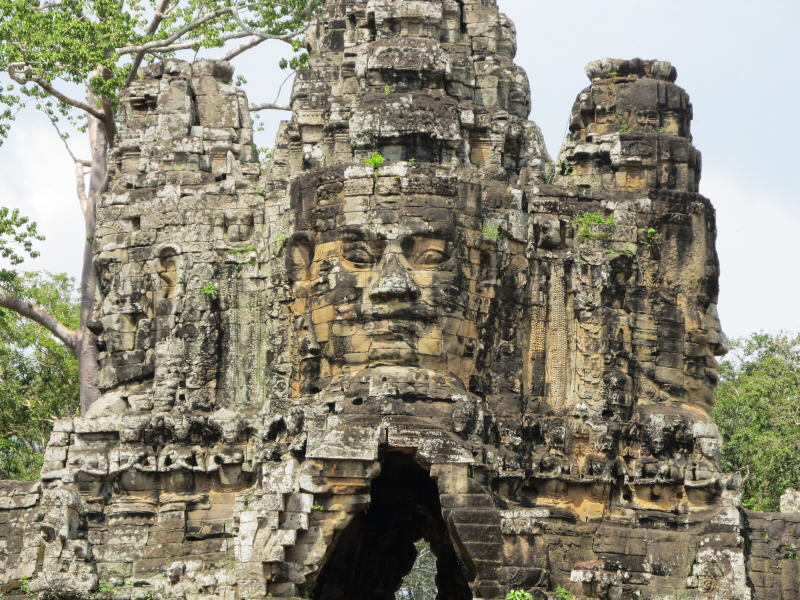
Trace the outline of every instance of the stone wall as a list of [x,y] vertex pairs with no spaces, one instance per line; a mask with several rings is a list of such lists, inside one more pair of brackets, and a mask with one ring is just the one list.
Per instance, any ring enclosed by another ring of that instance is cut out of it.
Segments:
[[0,481],[0,575],[0,593],[8,598],[24,597],[24,592],[21,588],[26,580],[34,576],[39,568],[40,552],[43,542],[40,532],[41,486],[40,482],[28,482]]
[[794,600],[800,597],[800,514],[796,512],[790,513],[769,513],[750,511],[745,511],[747,527],[748,556],[747,560],[748,574],[753,587],[755,600]]

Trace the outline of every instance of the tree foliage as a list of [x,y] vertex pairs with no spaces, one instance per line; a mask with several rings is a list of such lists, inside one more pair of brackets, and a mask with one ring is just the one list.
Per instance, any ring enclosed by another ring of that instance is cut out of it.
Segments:
[[422,539],[415,544],[417,557],[411,570],[404,578],[399,589],[395,595],[395,600],[437,600],[437,588],[435,579],[437,573],[436,558],[429,544]]
[[755,510],[770,511],[779,509],[779,498],[787,487],[800,487],[800,335],[758,333],[732,343],[733,355],[721,363],[721,380],[717,389],[714,415],[724,439],[722,454],[723,467],[727,470],[740,470],[744,478],[744,506]]
[[[0,207],[0,258],[12,266],[20,265],[27,256],[34,258],[39,255],[34,248],[34,242],[43,239],[38,233],[36,224],[32,222],[26,217],[22,216],[16,208],[12,210],[4,207]],[[16,276],[14,271],[4,268],[0,268],[0,286],[6,287],[13,286]]]
[[[114,113],[120,92],[135,79],[140,64],[170,56],[184,50],[197,52],[203,49],[221,48],[234,40],[245,40],[247,49],[267,39],[278,39],[291,43],[298,54],[291,62],[296,66],[304,65],[305,55],[297,39],[305,23],[322,4],[322,0],[263,0],[256,2],[221,0],[0,0],[0,69],[11,78],[11,84],[0,92],[0,101],[5,107],[0,113],[0,141],[7,134],[17,108],[31,102],[54,119],[64,116],[74,118],[84,113],[95,116],[105,124],[107,136],[111,139]],[[95,102],[70,93],[75,85],[88,89]],[[233,58],[236,49],[221,54],[223,58]]]
[[[0,308],[0,478],[37,479],[42,459],[42,453],[50,434],[52,419],[71,416],[77,411],[78,400],[77,362],[72,352],[61,344],[44,328],[10,310]],[[16,285],[19,296],[45,307],[68,326],[76,327],[78,319],[78,304],[75,281],[65,275],[23,273],[17,278]]]

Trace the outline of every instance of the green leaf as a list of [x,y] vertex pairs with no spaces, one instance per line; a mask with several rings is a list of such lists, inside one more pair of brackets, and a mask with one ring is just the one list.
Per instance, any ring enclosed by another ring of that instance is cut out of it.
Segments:
[[[26,257],[35,258],[40,254],[34,248],[34,242],[44,240],[43,236],[38,233],[36,224],[20,214],[19,210],[0,207],[0,256],[13,266],[21,264]],[[12,286],[16,278],[15,272],[8,269],[0,269],[0,288]]]

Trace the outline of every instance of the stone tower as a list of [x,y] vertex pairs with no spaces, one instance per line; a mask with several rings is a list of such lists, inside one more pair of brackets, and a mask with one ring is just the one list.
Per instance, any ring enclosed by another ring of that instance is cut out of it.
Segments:
[[528,76],[514,63],[516,30],[492,0],[330,0],[307,34],[312,64],[296,75],[291,120],[282,125],[271,161],[258,163],[245,96],[231,84],[232,68],[227,63],[167,61],[148,67],[121,102],[119,142],[111,159],[111,187],[99,205],[95,260],[100,290],[93,323],[102,343],[100,381],[104,396],[83,417],[56,423],[39,484],[4,483],[0,489],[0,588],[8,599],[41,592],[42,598],[390,600],[415,560],[414,542],[424,538],[436,555],[440,600],[501,600],[513,589],[545,598],[560,585],[579,599],[797,600],[796,566],[783,555],[800,518],[740,511],[737,479],[718,470],[719,435],[709,416],[723,341],[716,313],[718,274],[713,206],[698,193],[701,157],[690,141],[691,105],[669,62],[607,59],[587,66],[591,85],[580,93],[572,110],[569,136],[554,164],[531,120]]

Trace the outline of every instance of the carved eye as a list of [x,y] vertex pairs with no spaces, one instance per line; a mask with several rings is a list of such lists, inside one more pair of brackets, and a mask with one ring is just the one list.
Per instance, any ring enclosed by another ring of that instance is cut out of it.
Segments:
[[375,262],[373,255],[364,247],[357,246],[353,247],[346,247],[344,253],[344,258],[357,266],[364,267],[371,265]]
[[427,249],[420,254],[415,260],[415,264],[421,266],[436,266],[446,261],[450,257],[444,252],[437,249]]

